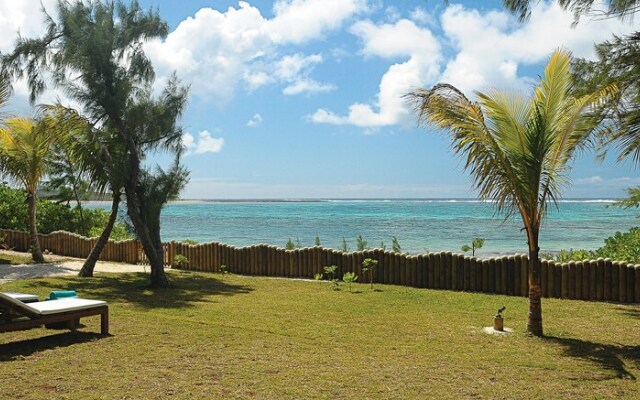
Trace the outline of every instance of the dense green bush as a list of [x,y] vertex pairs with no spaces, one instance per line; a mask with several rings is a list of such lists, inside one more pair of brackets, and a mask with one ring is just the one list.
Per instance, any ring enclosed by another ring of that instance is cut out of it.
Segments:
[[[65,204],[60,204],[39,198],[37,205],[37,229],[39,233],[48,233],[59,230],[77,233],[91,237],[99,236],[108,220],[109,213],[102,209],[82,209],[82,219],[78,208]],[[0,183],[0,228],[28,231],[27,205],[24,191],[10,188],[6,183]],[[115,226],[110,237],[116,241],[133,237],[128,226],[119,220]]]
[[583,250],[562,250],[556,258],[557,261],[566,262],[573,260],[577,261],[587,259],[593,259],[601,257],[608,258],[619,261],[625,261],[631,263],[640,263],[640,227],[635,227],[624,233],[618,232],[613,236],[605,239],[605,245],[595,251]]

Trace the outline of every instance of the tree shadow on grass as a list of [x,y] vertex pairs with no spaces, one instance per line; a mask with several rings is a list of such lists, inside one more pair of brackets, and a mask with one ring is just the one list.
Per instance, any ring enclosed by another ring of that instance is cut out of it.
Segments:
[[108,336],[101,335],[97,333],[85,332],[68,332],[31,339],[8,343],[0,344],[0,362],[9,361],[14,361],[40,352],[46,350],[51,350],[56,348],[65,347],[76,344],[94,341]]
[[632,317],[639,319],[640,319],[640,306],[636,305],[635,306],[627,305],[620,305],[615,308],[617,312],[618,311],[621,312],[627,316]]
[[93,278],[66,277],[28,280],[21,283],[21,290],[31,290],[41,292],[51,290],[75,290],[80,297],[105,300],[109,303],[131,303],[144,308],[175,308],[194,307],[196,303],[209,302],[214,302],[216,296],[227,296],[250,293],[253,289],[247,286],[227,283],[213,275],[209,275],[186,273],[170,273],[171,288],[150,288],[148,274],[140,273],[121,273],[119,274],[99,274]]
[[570,338],[563,338],[548,336],[544,338],[551,342],[561,345],[564,349],[565,354],[571,357],[580,358],[591,362],[600,366],[605,370],[614,372],[616,378],[636,380],[636,376],[631,373],[627,368],[625,361],[633,363],[635,368],[640,368],[640,346],[615,345],[604,344]]

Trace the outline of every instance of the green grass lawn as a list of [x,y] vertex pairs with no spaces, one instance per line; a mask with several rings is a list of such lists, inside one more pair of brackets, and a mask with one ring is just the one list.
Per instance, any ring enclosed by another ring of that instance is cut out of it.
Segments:
[[[496,398],[557,399],[640,398],[640,306],[548,299],[543,300],[546,339],[525,336],[527,301],[523,298],[377,285],[378,291],[371,291],[367,285],[357,285],[352,295],[344,285],[340,291],[332,291],[327,283],[214,274],[170,272],[175,288],[159,290],[146,289],[148,278],[145,274],[103,275],[91,279],[65,278],[18,281],[0,285],[0,289],[33,293],[43,297],[52,289],[76,289],[82,297],[108,300],[110,306],[111,336],[99,337],[99,317],[85,318],[86,327],[76,334],[40,329],[0,334],[0,398],[41,399],[82,399],[327,398],[365,399],[370,398]],[[494,312],[505,304],[505,326],[516,329],[512,335],[499,337],[483,333],[483,327],[491,325]]]
[[[12,253],[4,251],[0,251],[0,264],[20,265],[25,264],[30,264],[34,263],[34,262],[30,254],[22,253]],[[59,256],[54,259],[51,257],[45,257],[45,262],[54,262],[68,259]]]

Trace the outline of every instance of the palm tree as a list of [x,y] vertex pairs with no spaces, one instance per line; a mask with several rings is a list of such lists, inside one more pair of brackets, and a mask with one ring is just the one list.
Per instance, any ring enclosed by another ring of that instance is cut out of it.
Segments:
[[[8,100],[10,96],[11,92],[10,80],[5,77],[4,75],[0,74],[0,108],[1,108],[5,105]],[[2,114],[0,114],[1,118]]]
[[[631,18],[636,13],[640,11],[640,0],[608,0],[603,3],[592,0],[557,0],[561,7],[573,11],[576,20],[581,16],[590,14],[598,18]],[[527,20],[531,14],[531,0],[503,0],[505,7],[510,11],[518,15],[521,21]],[[603,5],[604,9],[597,9]]]
[[471,172],[474,186],[482,200],[492,200],[499,211],[506,212],[507,218],[519,211],[527,234],[529,253],[529,312],[527,330],[535,336],[543,336],[540,277],[539,240],[540,228],[549,204],[556,204],[563,186],[567,184],[570,164],[576,151],[585,145],[587,137],[600,126],[601,119],[597,113],[590,112],[592,106],[614,91],[612,86],[592,94],[576,97],[572,95],[573,81],[570,72],[570,54],[558,50],[551,57],[539,84],[532,96],[494,91],[486,93],[476,91],[477,101],[472,101],[456,88],[447,84],[439,84],[428,90],[418,90],[407,95],[415,101],[420,122],[427,122],[450,132],[453,152],[466,158],[465,169]]
[[[122,190],[127,174],[125,150],[119,141],[113,139],[118,137],[105,129],[97,129],[76,110],[58,104],[42,106],[46,111],[55,115],[61,121],[65,121],[67,129],[74,140],[68,140],[64,148],[67,157],[74,166],[69,168],[74,172],[72,176],[62,181],[73,187],[77,184],[73,181],[79,172],[87,177],[90,182],[89,190],[95,194],[101,194],[110,193],[112,201],[110,214],[107,223],[78,274],[79,277],[92,277],[97,262],[109,239],[117,218],[122,195]],[[67,173],[67,167],[62,166],[58,169],[63,171],[65,177],[72,174]]]
[[0,129],[0,164],[4,173],[13,178],[23,186],[26,193],[28,208],[28,224],[32,257],[35,262],[44,262],[37,234],[36,221],[36,189],[39,182],[46,172],[49,151],[55,141],[59,139],[59,131],[53,128],[51,121],[46,117],[39,120],[24,118],[10,118],[5,121],[5,126]]

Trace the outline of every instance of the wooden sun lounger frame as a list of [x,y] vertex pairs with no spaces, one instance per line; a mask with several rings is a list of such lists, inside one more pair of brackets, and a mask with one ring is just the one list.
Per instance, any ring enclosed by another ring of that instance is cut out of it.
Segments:
[[74,331],[78,328],[80,318],[89,316],[100,315],[101,319],[101,335],[109,335],[109,326],[108,305],[103,305],[80,310],[68,311],[43,315],[33,313],[29,310],[7,302],[0,299],[0,332],[5,332],[30,329],[42,326],[42,325],[66,322],[68,329]]

